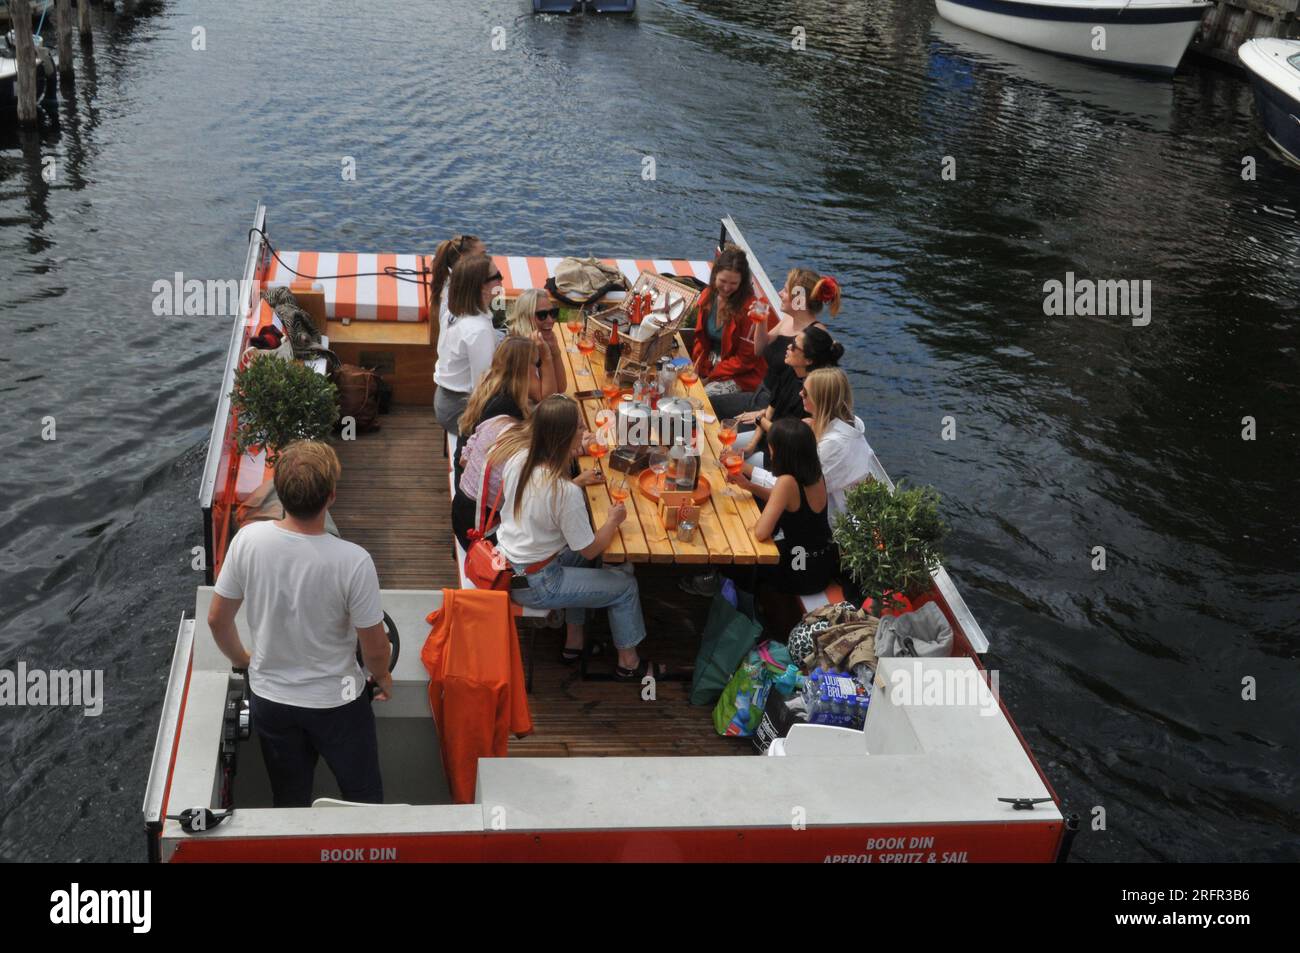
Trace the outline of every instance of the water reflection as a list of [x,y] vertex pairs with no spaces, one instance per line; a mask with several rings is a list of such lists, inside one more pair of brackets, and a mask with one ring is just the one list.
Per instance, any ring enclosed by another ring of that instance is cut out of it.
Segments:
[[1173,104],[1173,84],[1168,80],[1105,69],[1009,43],[956,25],[936,15],[930,25],[932,61],[959,58],[971,64],[969,75],[972,82],[989,73],[1036,85],[1069,101],[1119,117],[1131,120],[1152,131],[1165,132],[1170,128]]

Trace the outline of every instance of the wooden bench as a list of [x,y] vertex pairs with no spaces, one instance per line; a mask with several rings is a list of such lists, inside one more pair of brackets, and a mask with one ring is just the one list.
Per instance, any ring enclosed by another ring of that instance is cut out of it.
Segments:
[[805,614],[827,605],[834,604],[844,601],[844,593],[838,583],[832,582],[826,589],[819,593],[798,597]]

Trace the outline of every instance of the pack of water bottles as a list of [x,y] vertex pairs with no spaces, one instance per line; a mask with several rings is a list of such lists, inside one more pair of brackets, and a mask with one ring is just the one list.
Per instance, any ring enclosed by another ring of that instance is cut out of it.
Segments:
[[826,669],[818,668],[808,675],[803,684],[804,703],[809,723],[851,728],[858,730],[863,728],[869,703],[872,674],[868,666],[858,665],[864,671],[860,673],[856,671],[852,675]]

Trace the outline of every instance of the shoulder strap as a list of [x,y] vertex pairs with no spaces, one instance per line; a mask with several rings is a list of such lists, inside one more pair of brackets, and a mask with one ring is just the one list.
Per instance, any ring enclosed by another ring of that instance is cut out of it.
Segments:
[[490,462],[485,460],[483,482],[479,500],[479,518],[478,527],[481,532],[485,532],[491,524],[491,520],[496,516],[501,502],[504,490],[504,480],[499,488],[490,513],[484,518],[484,511],[486,506],[491,468]]

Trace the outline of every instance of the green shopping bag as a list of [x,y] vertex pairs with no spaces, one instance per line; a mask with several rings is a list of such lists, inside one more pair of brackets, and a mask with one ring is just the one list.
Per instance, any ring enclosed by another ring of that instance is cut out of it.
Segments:
[[695,705],[712,705],[716,703],[738,667],[756,643],[762,632],[761,625],[732,606],[722,594],[713,597],[700,648],[695,664],[689,701]]
[[768,693],[775,687],[785,694],[790,694],[800,677],[798,667],[792,664],[786,645],[778,642],[765,642],[747,654],[726,685],[713,711],[714,727],[720,736],[750,737],[761,720]]

